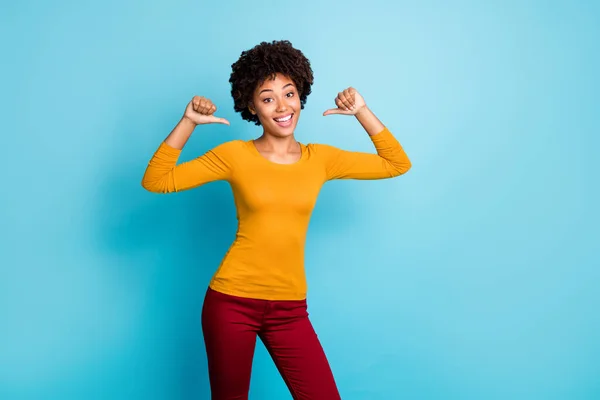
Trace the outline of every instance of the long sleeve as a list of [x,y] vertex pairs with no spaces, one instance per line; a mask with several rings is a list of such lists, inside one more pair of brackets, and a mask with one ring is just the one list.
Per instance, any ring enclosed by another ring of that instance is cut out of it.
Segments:
[[317,145],[317,152],[323,156],[326,172],[326,180],[341,179],[355,179],[368,180],[392,178],[403,174],[411,168],[411,162],[398,141],[386,127],[381,132],[370,137],[375,147],[377,154],[342,150],[336,147],[322,144]]
[[233,142],[224,143],[208,151],[203,155],[191,160],[177,165],[181,150],[171,147],[163,141],[150,160],[142,180],[142,185],[146,190],[157,193],[170,193],[190,189],[211,182],[219,180],[228,180],[231,175],[232,166],[230,153]]

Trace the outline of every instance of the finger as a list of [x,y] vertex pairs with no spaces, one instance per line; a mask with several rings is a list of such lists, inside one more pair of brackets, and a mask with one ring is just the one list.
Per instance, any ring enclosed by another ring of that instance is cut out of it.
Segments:
[[338,95],[338,97],[346,110],[348,110],[351,108],[351,104],[347,98],[344,92],[340,92]]
[[349,89],[345,89],[343,93],[344,93],[344,97],[350,108],[350,109],[354,109],[355,100],[354,99],[354,93],[352,93]]
[[192,107],[194,111],[198,111],[200,104],[200,100],[198,96],[195,96],[192,100]]
[[354,94],[350,89],[346,89],[344,92],[345,97],[351,108],[353,109],[355,105],[355,98]]
[[344,110],[347,110],[347,107],[345,103],[344,102],[344,97],[342,92],[339,92],[337,97],[336,98],[336,105],[340,108]]
[[209,114],[213,114],[215,113],[217,109],[216,105],[212,104],[212,105],[209,110]]
[[204,101],[202,104],[200,111],[200,112],[205,115],[209,115],[212,113],[210,112],[212,105],[212,103],[208,101]]
[[205,115],[206,114],[209,103],[209,101],[205,98],[201,97],[199,101],[198,110],[196,110],[200,113]]
[[348,107],[346,106],[340,98],[336,98],[336,105],[337,105],[339,109],[347,111],[349,111]]
[[206,110],[207,103],[205,99],[201,99],[199,103],[198,110],[200,113],[204,114]]

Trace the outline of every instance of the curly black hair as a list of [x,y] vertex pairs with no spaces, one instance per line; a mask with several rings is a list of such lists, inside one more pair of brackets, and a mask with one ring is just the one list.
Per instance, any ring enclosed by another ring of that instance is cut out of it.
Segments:
[[242,52],[240,57],[232,66],[232,71],[229,81],[231,85],[231,92],[234,102],[234,110],[241,113],[242,119],[261,125],[258,117],[249,111],[248,106],[251,101],[255,89],[269,78],[274,79],[276,73],[280,73],[289,77],[297,87],[300,96],[301,108],[302,110],[311,91],[311,87],[313,83],[313,73],[309,61],[300,50],[293,47],[291,42],[286,40],[280,41],[262,42],[251,49]]

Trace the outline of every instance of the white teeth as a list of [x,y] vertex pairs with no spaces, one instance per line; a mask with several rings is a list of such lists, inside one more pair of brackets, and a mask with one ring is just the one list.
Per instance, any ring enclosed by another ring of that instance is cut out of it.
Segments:
[[291,119],[292,115],[290,115],[286,117],[281,119],[274,119],[278,122],[285,122]]

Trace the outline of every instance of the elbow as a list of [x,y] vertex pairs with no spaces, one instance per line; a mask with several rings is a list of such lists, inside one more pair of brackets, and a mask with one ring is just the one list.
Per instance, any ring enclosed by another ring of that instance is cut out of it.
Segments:
[[401,174],[403,174],[407,172],[411,169],[412,165],[411,161],[407,159],[406,163],[405,164]]
[[152,192],[156,192],[154,185],[151,185],[146,179],[142,179],[141,184],[142,188],[143,188],[147,191]]
[[153,193],[167,193],[166,187],[165,185],[161,185],[161,181],[151,181],[144,177],[141,181],[141,186],[146,190]]
[[402,175],[409,171],[412,167],[412,163],[407,159],[406,161],[396,167],[393,172],[393,177],[397,177]]

